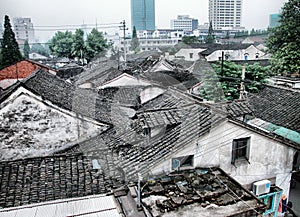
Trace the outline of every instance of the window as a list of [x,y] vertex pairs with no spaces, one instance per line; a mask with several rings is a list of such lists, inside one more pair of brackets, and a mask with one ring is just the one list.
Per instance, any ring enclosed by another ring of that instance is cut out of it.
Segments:
[[189,53],[190,59],[194,58],[193,57],[193,53]]
[[245,138],[235,139],[233,140],[232,149],[232,158],[231,162],[234,166],[235,164],[235,162],[241,160],[245,160],[249,162],[247,163],[251,163],[249,161],[249,151],[250,141],[250,137]]
[[172,170],[175,170],[181,168],[189,167],[193,167],[194,155],[187,155],[189,156],[184,156],[180,157],[172,158]]

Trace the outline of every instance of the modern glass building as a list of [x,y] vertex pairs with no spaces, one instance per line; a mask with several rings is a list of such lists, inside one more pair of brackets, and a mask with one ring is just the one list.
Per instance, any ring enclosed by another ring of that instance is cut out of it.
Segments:
[[132,30],[135,25],[136,30],[155,30],[155,0],[131,0],[131,18]]
[[271,14],[269,18],[269,27],[272,28],[276,27],[280,25],[280,14]]
[[237,29],[241,27],[242,5],[242,0],[209,0],[209,21],[213,23],[212,24],[214,30],[220,30]]

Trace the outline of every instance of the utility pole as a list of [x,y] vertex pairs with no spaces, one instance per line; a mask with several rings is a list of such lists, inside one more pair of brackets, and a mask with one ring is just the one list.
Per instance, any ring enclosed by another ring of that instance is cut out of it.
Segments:
[[126,28],[126,24],[124,19],[121,23],[123,25],[119,26],[121,31],[122,29],[123,31],[123,36],[124,50],[124,56],[125,68],[126,66],[126,61],[127,63],[126,56],[126,45],[125,41],[126,37],[126,30],[128,30],[128,28]]
[[246,70],[244,65],[243,67],[242,70],[242,78],[240,88],[240,95],[239,99],[242,100],[246,98],[245,93],[245,88],[244,83]]
[[224,75],[224,51],[222,51],[221,64],[221,74],[223,78]]

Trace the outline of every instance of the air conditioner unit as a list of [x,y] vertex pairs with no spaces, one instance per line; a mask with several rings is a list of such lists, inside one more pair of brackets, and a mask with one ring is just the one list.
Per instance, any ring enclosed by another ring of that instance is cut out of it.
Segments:
[[260,181],[253,183],[253,193],[258,196],[264,194],[269,193],[270,191],[271,182],[268,180],[264,180]]

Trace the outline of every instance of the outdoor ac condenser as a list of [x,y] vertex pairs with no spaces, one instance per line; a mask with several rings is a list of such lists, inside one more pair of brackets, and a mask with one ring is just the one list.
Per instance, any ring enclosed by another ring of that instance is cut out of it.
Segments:
[[268,180],[264,180],[260,181],[253,183],[253,193],[258,196],[264,194],[269,193],[270,191],[271,182]]

